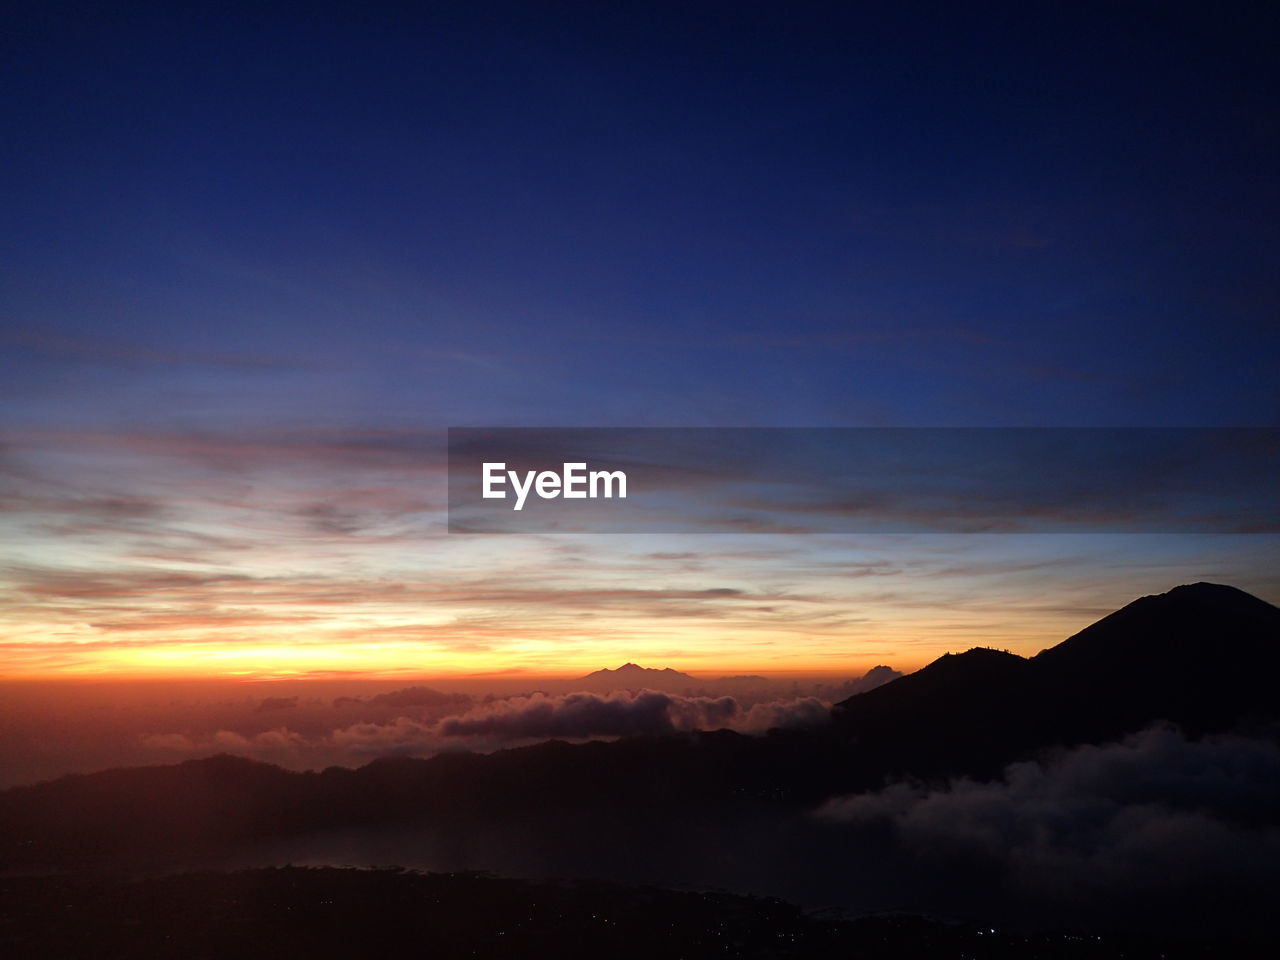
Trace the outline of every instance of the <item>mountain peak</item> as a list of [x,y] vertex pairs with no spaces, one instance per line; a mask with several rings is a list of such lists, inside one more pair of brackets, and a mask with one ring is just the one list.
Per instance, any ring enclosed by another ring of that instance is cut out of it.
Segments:
[[663,674],[669,675],[688,676],[669,667],[655,668],[644,667],[633,662],[628,662],[615,669],[605,668],[591,672],[587,677],[611,675],[636,674],[650,675]]
[[1175,586],[1164,594],[1154,595],[1184,601],[1189,600],[1199,602],[1211,601],[1269,606],[1266,602],[1234,586],[1204,581]]
[[1204,581],[1177,586],[1164,593],[1145,596],[1124,606],[1062,642],[1037,654],[1033,660],[1084,669],[1114,669],[1119,663],[1158,669],[1162,663],[1178,662],[1188,665],[1222,658],[1224,654],[1235,660],[1251,662],[1257,666],[1274,661],[1280,650],[1280,609],[1236,587]]
[[986,683],[1012,681],[1026,665],[1028,661],[1022,657],[1007,651],[984,647],[975,647],[958,654],[946,654],[915,673],[902,678],[920,693],[939,694],[944,690],[971,689]]
[[1235,587],[1203,582],[1178,586],[1165,593],[1139,598],[1030,659],[983,647],[944,656],[912,675],[835,705],[835,722],[855,736],[874,739],[887,756],[925,756],[941,773],[986,766],[989,773],[1017,756],[1054,746],[1112,740],[1157,721],[1172,721],[1193,732],[1223,731],[1242,719],[1275,717],[1273,678],[1280,669],[1280,609]]
[[604,668],[588,674],[578,680],[591,689],[630,689],[641,687],[664,690],[668,692],[679,692],[700,682],[693,677],[671,668],[648,668],[629,661],[616,669]]
[[1268,603],[1234,586],[1204,581],[1178,585],[1163,593],[1146,595],[1121,608],[1118,613],[1140,604],[1158,603],[1184,605],[1211,605],[1236,609],[1248,608],[1259,609],[1275,609]]
[[1230,593],[1245,596],[1251,596],[1244,591],[1234,586],[1206,581],[1198,581],[1191,583],[1178,585],[1170,589],[1167,593],[1204,592],[1217,592]]

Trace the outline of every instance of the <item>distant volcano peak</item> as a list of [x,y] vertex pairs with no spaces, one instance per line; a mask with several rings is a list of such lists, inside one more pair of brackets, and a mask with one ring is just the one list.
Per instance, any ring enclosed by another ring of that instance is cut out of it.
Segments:
[[628,662],[616,669],[600,669],[583,677],[579,680],[590,689],[631,689],[639,687],[646,687],[671,691],[683,690],[700,682],[696,678],[671,668],[647,668],[632,662]]
[[652,668],[644,667],[633,662],[628,662],[615,669],[604,668],[586,675],[588,677],[623,674],[661,674],[687,676],[669,667],[659,668]]

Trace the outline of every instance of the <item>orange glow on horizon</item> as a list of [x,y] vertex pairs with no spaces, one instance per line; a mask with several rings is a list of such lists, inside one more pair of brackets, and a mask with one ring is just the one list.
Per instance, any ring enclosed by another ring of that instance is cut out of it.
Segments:
[[631,662],[654,668],[669,667],[696,677],[753,675],[856,676],[879,664],[910,672],[947,653],[988,645],[1028,656],[1063,639],[1089,622],[1065,613],[1055,617],[1009,611],[932,609],[887,610],[849,622],[835,603],[820,611],[794,604],[795,617],[761,616],[722,602],[709,614],[681,609],[678,615],[640,615],[629,609],[587,614],[549,602],[526,613],[504,611],[448,618],[419,609],[412,620],[399,597],[396,605],[353,599],[347,609],[324,610],[314,605],[283,603],[203,617],[167,611],[163,599],[138,604],[129,622],[82,618],[10,626],[0,632],[0,679],[380,679],[518,677],[573,677]]
[[671,668],[698,678],[746,675],[774,677],[848,677],[860,675],[884,662],[903,672],[915,671],[933,658],[913,662],[900,657],[867,657],[791,659],[784,665],[774,662],[719,661],[704,657],[682,658],[609,653],[515,667],[497,663],[438,661],[408,665],[392,651],[332,651],[319,655],[313,650],[296,651],[285,648],[201,648],[194,652],[177,645],[141,653],[135,652],[26,667],[7,664],[0,672],[0,681],[136,681],[241,680],[247,682],[295,680],[424,681],[432,679],[468,680],[567,679],[632,662],[650,668]]

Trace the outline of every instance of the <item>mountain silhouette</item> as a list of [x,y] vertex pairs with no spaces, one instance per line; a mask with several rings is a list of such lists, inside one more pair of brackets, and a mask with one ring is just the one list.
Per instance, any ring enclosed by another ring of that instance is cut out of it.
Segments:
[[607,692],[615,690],[628,690],[649,689],[672,693],[683,692],[700,684],[694,677],[670,668],[648,668],[629,662],[616,669],[603,669],[592,672],[581,678],[579,682],[584,689],[600,692]]
[[1137,600],[1031,659],[983,647],[940,658],[918,672],[836,704],[833,712],[837,729],[861,743],[887,771],[918,774],[987,773],[1022,754],[1051,747],[1115,739],[1154,722],[1167,721],[1199,734],[1253,721],[1266,722],[1277,717],[1274,678],[1280,663],[1280,609],[1233,587],[1198,582]]
[[886,665],[876,665],[859,677],[851,679],[840,685],[838,694],[847,697],[870,691],[905,675],[895,669]]

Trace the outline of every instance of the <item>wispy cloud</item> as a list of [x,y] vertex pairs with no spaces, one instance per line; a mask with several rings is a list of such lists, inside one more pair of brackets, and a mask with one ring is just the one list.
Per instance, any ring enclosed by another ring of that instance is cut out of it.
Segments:
[[169,350],[145,344],[65,334],[38,328],[10,327],[0,332],[0,344],[56,359],[109,364],[218,367],[270,370],[298,367],[300,363],[294,358],[241,353],[205,352],[187,349]]

